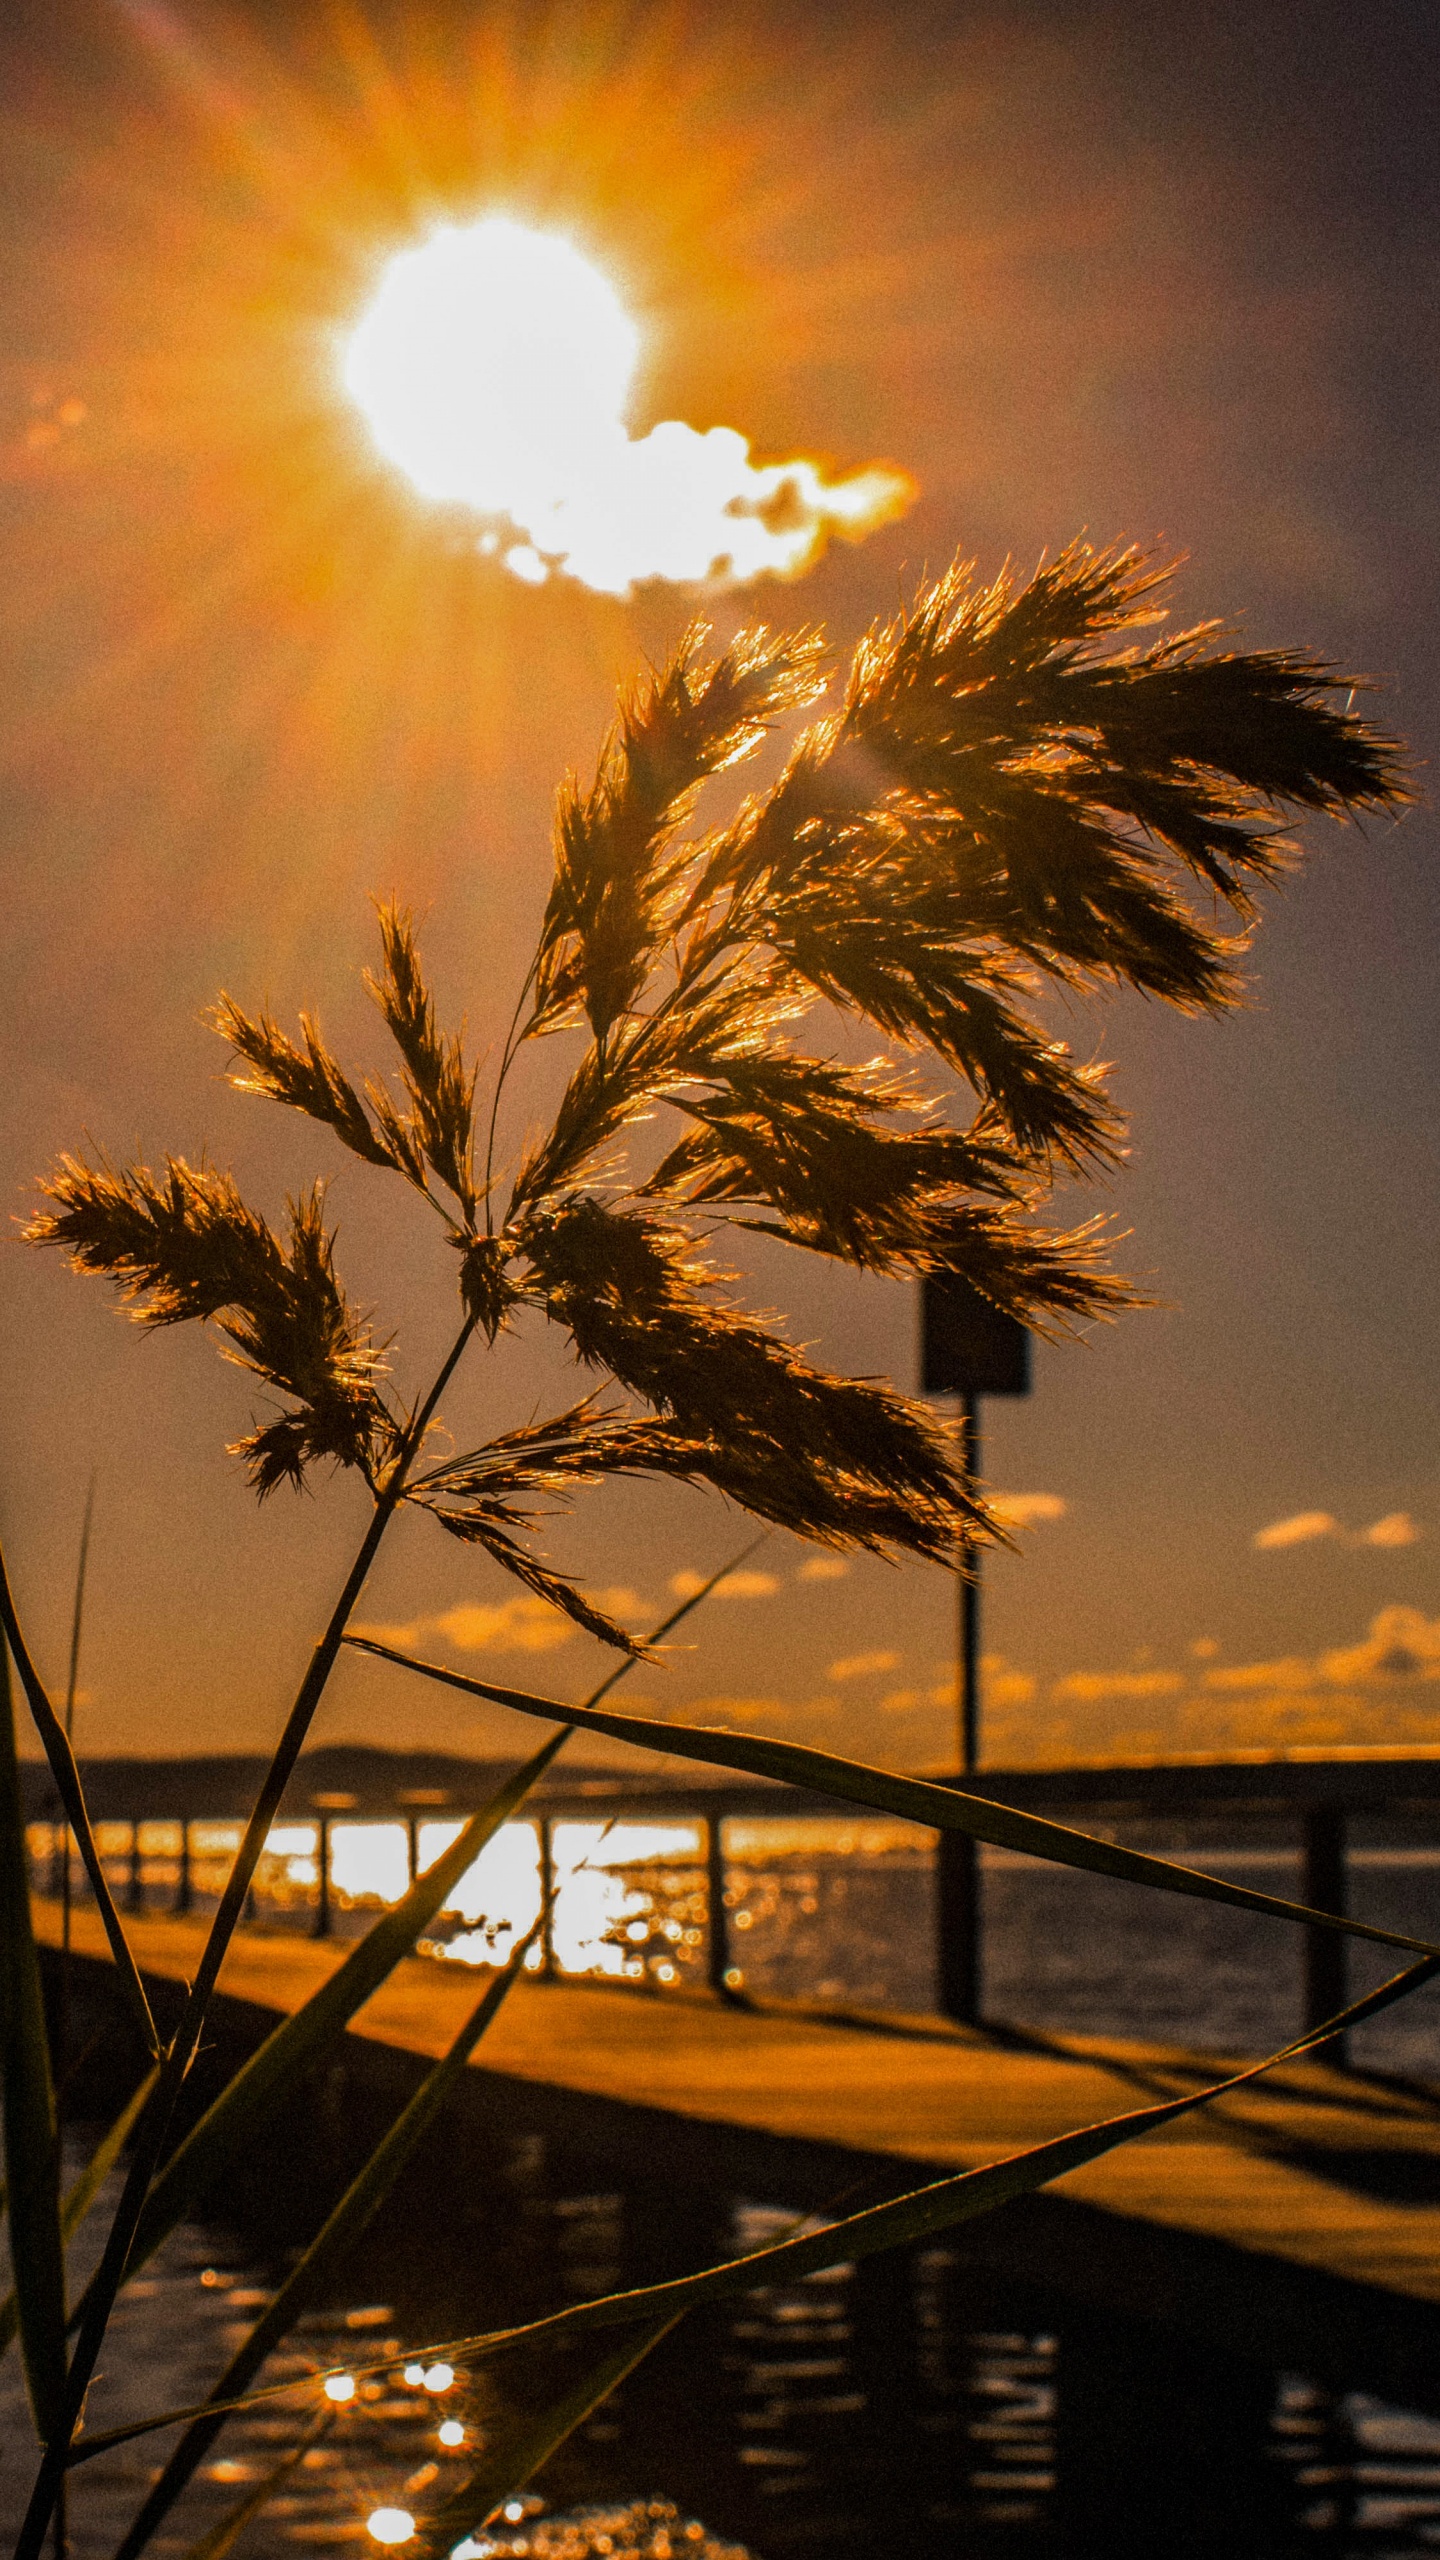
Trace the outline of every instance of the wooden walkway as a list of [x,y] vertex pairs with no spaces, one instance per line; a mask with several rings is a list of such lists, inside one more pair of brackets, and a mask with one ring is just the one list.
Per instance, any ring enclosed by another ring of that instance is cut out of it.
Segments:
[[[510,1997],[476,2059],[486,2073],[706,2124],[939,2169],[974,2165],[1222,2076],[1224,2059],[1135,2041],[965,2030],[937,2021],[776,2007],[737,2009],[688,1992],[653,1995],[601,1984],[522,1982]],[[1286,2262],[1418,2304],[1440,2305],[1440,2094],[1309,2063],[1293,2065],[1066,2178],[1062,2193],[1111,2215],[1224,2243],[1251,2258]],[[357,2017],[355,2033],[421,2056],[441,2053],[477,1992],[470,1969],[408,1960]],[[293,2010],[343,1957],[343,1946],[242,1931],[222,1972],[221,1992],[278,2013]],[[149,1916],[128,1923],[143,1971],[176,1982],[193,1973],[204,1934],[201,1922]],[[73,1943],[87,1957],[107,1954],[96,1914],[76,1912]],[[36,1903],[37,1931],[53,1945],[59,1933],[55,1906]]]

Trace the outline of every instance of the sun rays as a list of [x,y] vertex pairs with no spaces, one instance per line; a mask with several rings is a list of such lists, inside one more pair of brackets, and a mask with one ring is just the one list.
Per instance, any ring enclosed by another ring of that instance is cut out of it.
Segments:
[[[636,591],[642,645],[661,648],[691,609],[694,589],[807,567],[830,533],[859,529],[901,493],[899,475],[872,472],[870,305],[823,261],[787,254],[836,177],[833,91],[813,99],[768,37],[743,51],[693,11],[519,10],[397,22],[344,4],[301,22],[128,0],[96,24],[95,97],[13,93],[2,115],[8,160],[27,188],[1,468],[21,508],[3,617],[15,682],[0,729],[0,756],[36,790],[38,883],[85,866],[97,935],[188,906],[208,839],[222,813],[227,860],[207,891],[217,918],[249,915],[261,886],[270,929],[286,939],[317,906],[392,876],[397,842],[421,898],[450,878],[457,843],[494,830],[495,793],[589,723],[636,643],[625,592]],[[518,231],[574,244],[639,334],[632,363],[607,380],[606,418],[579,483],[553,469],[495,518],[424,498],[382,454],[339,379],[344,348],[387,266],[447,226],[462,233],[499,211]],[[70,808],[64,846],[49,846],[46,817],[78,752],[96,780],[94,845]],[[855,330],[839,404],[827,331],[841,290]]]

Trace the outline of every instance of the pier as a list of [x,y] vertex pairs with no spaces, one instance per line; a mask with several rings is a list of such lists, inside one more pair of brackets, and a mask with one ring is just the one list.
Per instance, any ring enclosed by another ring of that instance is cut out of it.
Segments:
[[[1012,2153],[1061,2132],[1220,2077],[1224,2059],[1138,2041],[959,2027],[942,2019],[721,2000],[700,1991],[651,1993],[596,1982],[523,1979],[510,1996],[470,2073],[460,2117],[560,2139],[597,2166],[645,2158],[659,2176],[734,2177],[759,2194],[821,2210],[860,2177],[871,2195]],[[1307,2060],[1086,2168],[1044,2194],[964,2228],[956,2242],[978,2265],[1049,2280],[1072,2295],[1246,2356],[1440,2413],[1440,2092]],[[470,1968],[413,1958],[400,1966],[345,2037],[344,2069],[395,2090],[447,2045],[477,1990]],[[223,1968],[215,2031],[243,2048],[304,2000],[343,1952],[310,1936],[241,1931]],[[130,1922],[137,1955],[163,2019],[194,1971],[205,1932],[197,1919],[149,1913]],[[87,1905],[73,1918],[78,1998],[103,2009],[110,1969],[98,1917]],[[58,1943],[59,1913],[37,1900],[37,1926],[47,1950]]]

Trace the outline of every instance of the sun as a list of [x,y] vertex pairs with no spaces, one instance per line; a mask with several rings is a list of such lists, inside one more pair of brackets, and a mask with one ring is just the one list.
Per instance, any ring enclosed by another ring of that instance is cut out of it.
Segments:
[[427,498],[525,522],[528,508],[552,499],[602,443],[620,434],[639,347],[639,332],[607,278],[567,240],[496,215],[468,226],[441,225],[420,245],[392,256],[346,350],[342,376],[380,449]]
[[757,466],[744,436],[724,425],[703,432],[673,419],[633,436],[627,412],[641,343],[639,329],[605,274],[569,240],[496,213],[467,225],[446,223],[391,257],[344,347],[340,373],[380,452],[425,500],[464,508],[485,521],[476,545],[532,585],[562,573],[599,592],[625,596],[647,580],[706,586],[739,584],[762,574],[795,575],[817,556],[833,531],[856,539],[907,506],[914,492],[908,476],[883,463],[835,480],[810,459]]

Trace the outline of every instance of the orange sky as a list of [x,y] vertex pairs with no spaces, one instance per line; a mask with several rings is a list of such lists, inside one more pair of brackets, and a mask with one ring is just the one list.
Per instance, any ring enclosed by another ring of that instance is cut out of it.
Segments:
[[[101,10],[13,12],[4,47],[0,492],[8,1055],[0,1119],[8,1207],[63,1144],[212,1152],[267,1204],[334,1158],[321,1138],[227,1092],[199,1012],[221,984],[287,1014],[316,1002],[337,1042],[376,1055],[354,979],[370,953],[369,893],[396,889],[419,908],[444,999],[483,1045],[509,1007],[543,898],[553,782],[593,754],[614,680],[681,628],[690,599],[522,589],[378,467],[334,387],[335,343],[384,253],[434,220],[497,208],[571,231],[611,272],[645,333],[636,419],[736,425],[765,453],[898,462],[921,489],[910,516],[810,574],[716,609],[827,621],[846,640],[957,549],[1027,562],[1082,527],[1188,551],[1182,603],[1391,678],[1388,714],[1425,750],[1435,688],[1433,21],[1418,4],[1370,12],[1366,53],[1338,5],[1254,32],[1239,0],[1167,24],[1139,8],[343,7],[225,10],[125,0]],[[1329,835],[1256,944],[1257,1000],[1241,1020],[1200,1028],[1131,1004],[1071,1036],[1115,1058],[1137,1145],[1110,1205],[1164,1309],[1038,1363],[1034,1401],[987,1414],[987,1470],[1002,1489],[1053,1498],[989,1581],[992,1738],[1017,1756],[1130,1735],[1220,1741],[1240,1730],[1440,1734],[1434,1324],[1433,814],[1362,840]],[[247,1422],[247,1390],[200,1339],[138,1340],[95,1287],[9,1243],[0,1249],[8,1321],[0,1514],[39,1652],[58,1674],[85,1481],[99,1475],[81,1744],[92,1749],[226,1748],[267,1738],[358,1519],[353,1487],[255,1510],[220,1450]],[[867,1566],[824,1580],[778,1539],[753,1568],[774,1585],[715,1603],[672,1672],[633,1685],[904,1763],[942,1751],[953,1594],[941,1574]],[[373,1623],[486,1627],[463,1660],[566,1689],[590,1676],[581,1643],[525,1653],[499,1581],[418,1521],[404,1525],[365,1605]],[[741,1542],[720,1506],[666,1493],[604,1496],[554,1536],[556,1558],[652,1601]],[[335,1187],[348,1279],[402,1334],[401,1375],[418,1376],[450,1317],[428,1236],[358,1167]],[[756,1256],[754,1288],[839,1366],[914,1381],[907,1292]],[[337,1682],[325,1733],[489,1746],[504,1730],[356,1664]],[[528,1345],[455,1398],[455,1428],[566,1382],[553,1355]],[[1331,1526],[1257,1548],[1257,1532],[1311,1513]]]

